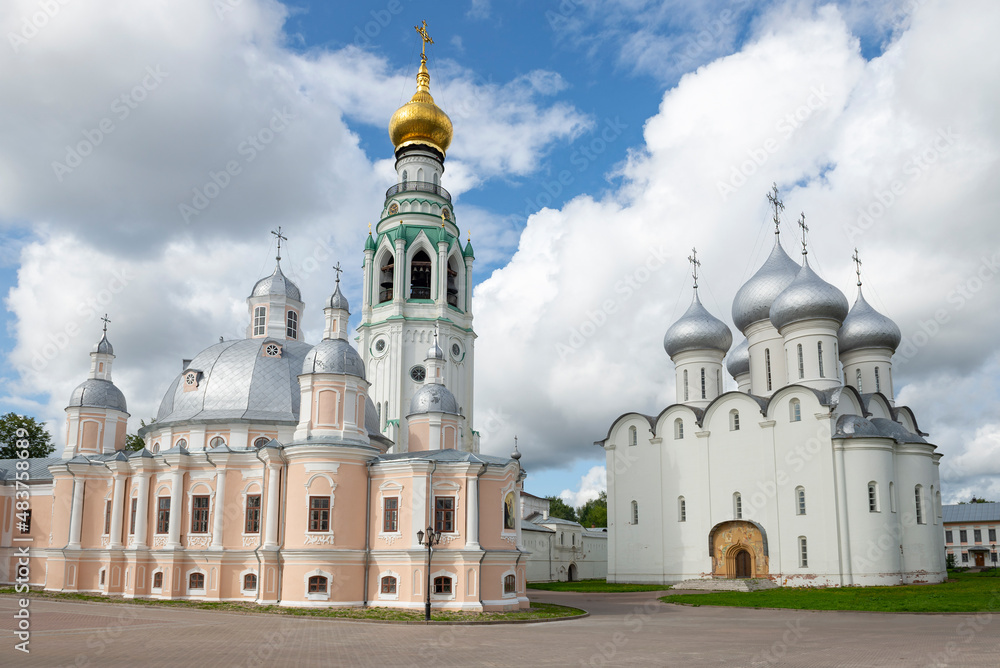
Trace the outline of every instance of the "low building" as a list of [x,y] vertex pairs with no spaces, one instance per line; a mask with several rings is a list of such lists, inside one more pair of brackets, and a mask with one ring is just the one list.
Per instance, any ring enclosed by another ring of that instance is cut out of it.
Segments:
[[984,567],[997,565],[997,534],[1000,527],[1000,503],[971,503],[943,506],[943,519],[946,555],[953,555],[956,567]]
[[523,544],[522,549],[529,552],[527,563],[527,578],[528,582],[573,581],[588,579],[607,579],[607,532],[605,528],[585,528],[577,522],[549,516],[549,501],[522,491],[521,496],[522,521],[521,526]]

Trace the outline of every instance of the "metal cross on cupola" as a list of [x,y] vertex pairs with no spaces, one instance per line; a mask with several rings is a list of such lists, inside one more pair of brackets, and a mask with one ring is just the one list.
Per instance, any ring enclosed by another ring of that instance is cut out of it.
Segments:
[[336,265],[332,267],[336,274],[336,283],[340,283],[340,274],[341,274],[343,270],[342,270],[340,262],[338,261]]
[[775,227],[775,234],[780,235],[780,220],[779,213],[784,210],[784,203],[778,198],[779,192],[775,182],[772,185],[772,192],[767,194],[767,199],[774,209],[773,220]]
[[809,228],[805,221],[805,216],[804,212],[802,212],[799,219],[798,224],[801,229],[802,239],[802,253],[804,256],[807,255],[807,235]]
[[857,285],[859,288],[862,284],[861,277],[861,271],[862,261],[860,260],[859,253],[856,247],[853,254],[852,259],[856,266],[857,281]]
[[276,230],[272,230],[271,234],[275,236],[277,241],[277,254],[276,259],[279,263],[281,259],[280,250],[282,240],[287,241],[287,237],[282,235],[282,229],[280,225]]
[[688,261],[692,264],[692,273],[694,284],[693,286],[696,290],[698,287],[698,270],[702,263],[697,259],[697,252],[696,248],[692,248],[692,255],[688,257]]
[[101,319],[104,323],[103,327],[103,331],[106,335],[107,330],[107,326],[111,321],[109,318],[107,312]]

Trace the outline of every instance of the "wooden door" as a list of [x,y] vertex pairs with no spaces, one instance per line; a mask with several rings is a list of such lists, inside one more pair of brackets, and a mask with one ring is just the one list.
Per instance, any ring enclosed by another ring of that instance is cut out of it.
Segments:
[[751,561],[749,553],[745,550],[741,550],[735,557],[735,578],[748,578],[752,576],[751,567]]
[[978,551],[974,553],[975,560],[975,564],[977,567],[981,567],[985,566],[985,554]]

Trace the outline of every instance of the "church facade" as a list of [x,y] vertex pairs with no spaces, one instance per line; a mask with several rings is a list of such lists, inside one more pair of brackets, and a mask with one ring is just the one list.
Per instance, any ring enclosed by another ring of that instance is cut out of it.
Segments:
[[[474,339],[471,308],[472,245],[461,243],[450,195],[440,184],[453,126],[430,94],[426,57],[422,55],[415,96],[395,113],[389,126],[399,180],[387,192],[379,223],[365,244],[359,352],[348,340],[349,305],[338,284],[324,305],[324,339],[314,345],[303,340],[301,323],[308,313],[298,287],[281,271],[280,252],[273,273],[259,280],[249,293],[246,338],[219,341],[186,361],[163,398],[155,421],[139,431],[146,447],[126,451],[127,400],[111,379],[115,354],[106,334],[93,349],[89,377],[72,393],[67,412],[65,448],[60,458],[29,461],[30,515],[15,523],[17,463],[0,462],[7,475],[0,482],[0,581],[12,583],[24,571],[31,586],[50,590],[169,599],[234,600],[293,606],[380,606],[422,609],[428,590],[433,607],[473,611],[518,609],[528,607],[519,512],[524,473],[516,449],[511,459],[481,455],[472,422]],[[438,539],[428,573],[424,531]],[[18,571],[22,547],[29,550],[27,569]]]
[[[617,582],[672,583],[719,578],[758,578],[789,586],[856,586],[943,582],[946,577],[939,470],[940,453],[924,437],[910,408],[894,403],[892,356],[902,337],[896,324],[866,303],[858,259],[858,295],[852,309],[839,289],[822,280],[808,265],[804,220],[802,265],[787,256],[778,237],[780,202],[774,192],[775,243],[768,259],[737,293],[732,306],[733,321],[746,338],[732,350],[732,331],[702,305],[698,295],[696,255],[690,258],[695,267],[692,305],[666,332],[663,345],[674,364],[677,402],[654,416],[631,412],[617,418],[600,444],[606,454],[609,528],[608,581]],[[724,391],[723,362],[739,389]]]

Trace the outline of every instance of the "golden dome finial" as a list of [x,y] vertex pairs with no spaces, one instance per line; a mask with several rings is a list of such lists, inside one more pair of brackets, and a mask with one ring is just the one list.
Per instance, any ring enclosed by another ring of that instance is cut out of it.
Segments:
[[447,114],[436,105],[430,93],[430,77],[426,64],[426,45],[435,43],[426,31],[426,21],[422,21],[422,26],[414,26],[422,40],[421,63],[416,77],[417,89],[410,101],[403,105],[393,114],[388,127],[391,141],[398,152],[400,148],[413,144],[421,144],[429,146],[444,155],[452,140],[453,126]]

